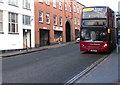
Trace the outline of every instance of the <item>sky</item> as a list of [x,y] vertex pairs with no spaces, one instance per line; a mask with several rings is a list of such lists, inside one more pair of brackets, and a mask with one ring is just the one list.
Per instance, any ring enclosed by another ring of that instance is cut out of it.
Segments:
[[[77,1],[86,6],[108,6],[114,11],[118,11],[118,3],[120,0],[77,0]],[[120,6],[119,5],[119,7],[120,7]]]

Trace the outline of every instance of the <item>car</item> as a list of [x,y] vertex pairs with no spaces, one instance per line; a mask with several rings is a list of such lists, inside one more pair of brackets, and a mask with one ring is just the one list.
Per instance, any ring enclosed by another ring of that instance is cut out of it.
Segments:
[[118,31],[118,38],[120,38],[120,31]]
[[76,38],[76,43],[79,43],[80,42],[80,38],[78,38],[80,37]]

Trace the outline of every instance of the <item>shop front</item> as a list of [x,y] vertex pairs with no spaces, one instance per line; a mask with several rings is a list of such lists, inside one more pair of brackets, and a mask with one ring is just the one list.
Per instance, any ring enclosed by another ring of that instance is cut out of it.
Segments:
[[63,28],[61,27],[53,26],[54,32],[54,42],[57,43],[62,43],[63,41]]

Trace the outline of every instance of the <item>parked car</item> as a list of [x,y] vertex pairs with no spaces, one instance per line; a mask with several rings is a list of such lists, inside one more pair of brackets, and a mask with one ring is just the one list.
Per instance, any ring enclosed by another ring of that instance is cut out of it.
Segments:
[[80,42],[80,38],[78,38],[80,37],[76,38],[76,43],[79,43]]
[[118,31],[118,38],[120,38],[120,31]]

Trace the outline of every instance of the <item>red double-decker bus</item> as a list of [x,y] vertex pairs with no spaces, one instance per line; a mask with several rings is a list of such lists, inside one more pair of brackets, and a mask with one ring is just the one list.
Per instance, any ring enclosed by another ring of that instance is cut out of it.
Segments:
[[114,24],[115,23],[114,20],[115,20],[114,13],[109,7],[103,6],[96,6],[94,7],[86,7],[82,9],[82,19],[81,23],[80,38],[80,51],[84,51],[99,52],[109,52],[116,47],[115,31]]

